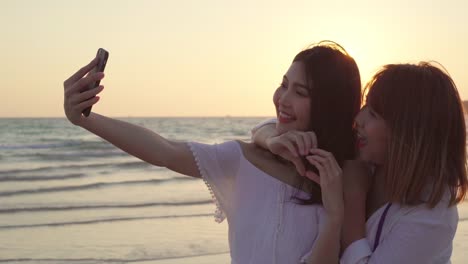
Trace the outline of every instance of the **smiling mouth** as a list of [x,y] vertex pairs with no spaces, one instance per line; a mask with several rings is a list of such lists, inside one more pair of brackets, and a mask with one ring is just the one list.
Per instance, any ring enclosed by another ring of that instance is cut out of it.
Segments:
[[357,135],[357,147],[359,148],[363,148],[366,144],[367,146],[367,139],[362,135],[358,132]]
[[358,139],[357,143],[357,147],[359,148],[363,148],[366,144],[365,140]]
[[296,119],[293,116],[284,112],[280,111],[278,115],[278,121],[281,123],[289,123],[294,121]]

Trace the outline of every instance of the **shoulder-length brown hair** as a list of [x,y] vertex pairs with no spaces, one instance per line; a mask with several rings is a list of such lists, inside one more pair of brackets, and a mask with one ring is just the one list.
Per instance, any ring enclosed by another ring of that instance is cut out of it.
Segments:
[[[446,189],[450,191],[450,206],[458,203],[464,199],[468,188],[466,154],[466,133],[463,108],[457,89],[452,79],[442,70],[426,62],[416,64],[399,64],[387,65],[379,72],[373,78],[367,85],[367,102],[386,122],[390,132],[385,165],[385,181],[390,201],[397,202],[406,205],[412,205],[427,203],[431,209],[440,202]],[[425,196],[427,191],[430,196]]]

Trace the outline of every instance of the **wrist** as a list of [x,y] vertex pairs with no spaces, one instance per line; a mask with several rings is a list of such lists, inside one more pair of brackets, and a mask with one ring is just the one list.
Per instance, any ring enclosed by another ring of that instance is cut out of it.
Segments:
[[74,125],[84,128],[86,128],[87,125],[93,117],[93,113],[89,113],[91,114],[87,117],[83,115],[80,115],[78,119],[74,122]]
[[84,117],[80,116],[77,118],[71,118],[67,116],[68,121],[73,125],[81,127],[83,122],[82,120],[83,118]]
[[82,119],[86,118],[81,116],[78,118],[79,119],[72,123],[76,126],[83,127],[83,123],[86,121]]

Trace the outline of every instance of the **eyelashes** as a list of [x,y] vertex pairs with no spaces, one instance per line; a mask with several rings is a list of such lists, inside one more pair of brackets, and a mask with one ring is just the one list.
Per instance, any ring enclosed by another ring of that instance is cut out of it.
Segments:
[[[300,96],[303,97],[307,97],[309,96],[309,92],[307,91],[302,90],[302,88],[295,88],[295,93]],[[280,83],[278,88],[281,89],[288,89],[288,84],[284,83]]]

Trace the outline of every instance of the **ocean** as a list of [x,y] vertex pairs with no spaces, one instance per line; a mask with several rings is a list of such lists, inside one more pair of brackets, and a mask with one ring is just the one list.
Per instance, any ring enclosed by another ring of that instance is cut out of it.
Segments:
[[[50,264],[135,263],[173,264],[178,263],[230,263],[226,221],[220,224],[215,223],[213,215],[215,208],[208,191],[202,180],[189,177],[145,163],[123,152],[105,141],[81,128],[73,126],[65,118],[20,118],[16,119],[0,119],[0,263],[46,263]],[[196,141],[206,143],[218,143],[230,140],[250,140],[250,129],[266,118],[226,118],[121,118],[126,121],[147,127],[170,139]],[[468,237],[468,209],[465,205],[460,214],[461,220],[456,238],[453,263],[465,263]]]
[[[228,263],[227,223],[215,224],[213,216],[215,208],[207,189],[202,181],[142,162],[83,129],[72,125],[64,118],[39,118],[35,119],[0,119],[0,262],[27,263],[122,263],[183,258],[198,256],[223,255]],[[246,140],[250,139],[250,129],[265,118],[129,118],[125,120],[151,129],[170,139],[214,143],[237,139]]]

